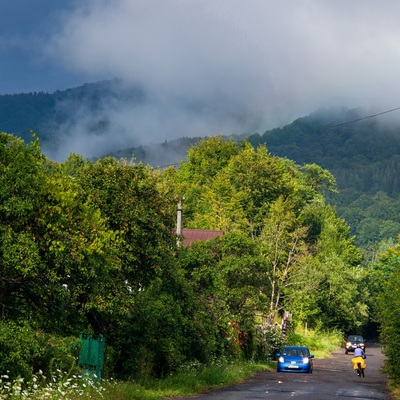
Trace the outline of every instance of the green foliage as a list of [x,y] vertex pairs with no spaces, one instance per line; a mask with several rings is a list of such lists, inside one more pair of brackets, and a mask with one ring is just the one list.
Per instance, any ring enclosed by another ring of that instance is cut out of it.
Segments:
[[323,330],[320,326],[315,329],[309,329],[306,327],[297,326],[294,330],[290,330],[287,336],[287,342],[291,345],[303,345],[308,347],[315,356],[319,358],[330,357],[332,351],[342,347],[343,335],[342,331],[333,329],[331,330]]
[[11,321],[2,321],[0,324],[0,370],[12,380],[22,378],[26,381],[32,380],[34,374],[40,372],[49,377],[60,370],[68,375],[77,371],[77,359],[81,343],[79,338],[73,337],[58,337],[53,335],[49,335],[37,330],[32,329],[28,324],[19,325]]
[[307,183],[315,192],[323,193],[325,188],[325,191],[329,191],[337,194],[336,184],[336,180],[332,174],[329,171],[325,170],[316,164],[306,164],[300,169],[306,173],[305,176]]
[[381,333],[380,338],[383,344],[383,350],[387,358],[384,369],[392,383],[399,387],[400,383],[400,372],[398,367],[400,360],[399,350],[400,342],[400,288],[400,244],[396,243],[393,247],[388,248],[380,254],[377,262],[374,266],[374,277],[376,281],[375,290],[376,312],[376,316],[380,324]]
[[[345,195],[349,197],[348,204],[339,204],[338,210],[348,222],[352,229],[352,233],[356,235],[356,244],[369,252],[374,251],[380,242],[390,239],[395,239],[400,231],[400,222],[398,210],[400,206],[400,202],[398,198],[393,198],[381,191],[369,196],[365,194],[363,195],[348,190]],[[371,260],[371,256],[366,259]]]
[[197,144],[191,147],[188,151],[188,159],[186,163],[182,164],[181,169],[182,173],[186,178],[199,184],[203,184],[208,182],[223,168],[227,165],[231,158],[239,153],[239,145],[232,140],[233,139],[226,140],[221,136],[213,136],[206,140],[202,140]]
[[284,335],[281,330],[281,327],[277,325],[263,324],[256,327],[255,334],[255,338],[256,345],[255,350],[256,350],[253,356],[254,359],[260,361],[267,361],[273,359],[274,361],[276,355],[282,347],[290,343],[290,335]]
[[159,191],[156,177],[151,168],[142,165],[130,165],[125,162],[120,163],[110,157],[94,163],[88,163],[82,171],[79,179],[85,193],[98,208],[107,220],[107,225],[120,239],[118,257],[119,269],[123,269],[125,278],[129,277],[129,284],[135,287],[142,287],[147,285],[155,275],[156,268],[163,256],[174,250],[175,238],[172,234],[176,220],[175,211],[172,207],[172,199]]
[[115,357],[115,371],[121,376],[129,377],[134,376],[164,376],[188,363],[197,362],[206,364],[223,354],[229,355],[225,335],[221,335],[221,330],[226,329],[229,320],[223,320],[226,313],[220,303],[211,297],[198,296],[194,294],[191,287],[179,272],[179,268],[176,264],[163,278],[154,280],[146,290],[138,292],[135,296],[134,308],[130,309],[130,316],[117,320],[119,335],[113,338],[111,344],[116,352]]
[[[358,327],[367,316],[366,299],[369,291],[361,287],[368,279],[368,271],[359,267],[360,257],[348,227],[324,201],[324,190],[334,190],[334,181],[330,173],[315,165],[301,168],[291,161],[271,155],[264,145],[255,149],[248,143],[241,144],[212,137],[191,148],[188,160],[177,170],[154,171],[148,166],[109,157],[93,162],[72,154],[64,164],[51,163],[42,156],[37,139],[27,146],[11,135],[2,134],[0,144],[2,181],[0,215],[0,299],[3,321],[23,326],[23,320],[46,343],[59,343],[53,346],[42,345],[43,354],[39,358],[47,373],[59,367],[68,372],[74,369],[72,342],[60,338],[78,337],[80,332],[103,334],[107,339],[106,374],[125,378],[166,376],[188,365],[210,365],[217,360],[233,360],[245,357],[268,357],[278,345],[273,331],[257,334],[256,327],[279,319],[282,311],[291,311],[294,321],[324,328],[350,329]],[[207,229],[223,229],[224,235],[213,240],[197,242],[186,248],[177,246],[175,231],[177,198],[183,199],[183,226]],[[15,355],[17,369],[28,375],[37,369],[33,359]],[[36,344],[27,340],[26,345],[36,351]]]
[[42,166],[44,158],[40,152],[39,144],[37,138],[30,145],[25,145],[23,141],[11,135],[0,133],[0,214],[3,224],[12,224],[15,230],[24,229],[26,224],[30,224],[35,215],[34,213],[39,204],[42,192],[42,184],[43,175]]
[[[248,138],[254,147],[267,143],[270,152],[281,157],[286,157],[302,165],[306,164],[317,165],[329,170],[336,180],[339,193],[325,193],[328,201],[336,206],[340,216],[346,218],[352,229],[352,234],[357,236],[357,245],[365,249],[391,238],[395,238],[399,231],[398,218],[400,207],[398,196],[400,192],[399,170],[400,166],[397,149],[399,144],[398,124],[376,119],[360,120],[367,114],[367,110],[357,109],[350,110],[344,108],[336,109],[319,110],[284,127],[267,131],[261,135],[254,135]],[[331,127],[339,122],[359,120],[358,122]],[[366,207],[361,204],[360,200],[374,203],[375,207]],[[324,181],[329,187],[333,181],[328,177]],[[310,174],[310,178],[314,177],[314,172],[306,168]],[[384,230],[380,227],[387,224],[392,225]],[[363,216],[354,220],[357,215]]]
[[219,299],[223,299],[227,307],[242,330],[251,331],[253,330],[255,318],[254,314],[254,310],[264,310],[265,295],[262,290],[263,263],[259,256],[256,243],[242,232],[238,231],[226,233],[222,238],[220,246],[221,254],[221,259],[219,262],[214,274],[215,278],[216,289],[215,293]]
[[[305,208],[302,217],[309,227],[309,236],[312,245],[310,255],[296,264],[292,275],[289,281],[289,289],[287,293],[286,302],[294,314],[294,318],[298,323],[316,328],[321,322],[324,327],[336,328],[345,331],[357,328],[365,324],[368,319],[367,301],[369,294],[368,286],[364,284],[369,272],[360,266],[361,256],[354,244],[354,239],[350,235],[349,228],[342,219],[337,218],[335,212],[331,207],[320,202],[313,202]],[[302,280],[301,277],[308,277]]]
[[283,309],[282,298],[286,290],[288,281],[296,264],[301,262],[302,259],[307,256],[308,250],[305,242],[307,231],[307,227],[301,226],[292,209],[280,198],[271,205],[268,217],[264,221],[264,227],[259,241],[261,254],[265,262],[265,269],[264,273],[267,278],[268,298],[268,314],[271,318],[277,311],[279,312]]
[[[196,197],[203,221],[207,218],[208,223],[199,227],[199,217],[192,210],[192,187],[197,187],[197,176],[186,174],[185,163],[177,174],[177,179],[185,197],[184,207],[185,225],[212,229],[222,228],[215,215],[224,216],[225,221],[238,215],[240,224],[224,223],[226,231],[220,245],[225,251],[214,250],[219,259],[216,267],[205,264],[195,269],[191,276],[208,293],[212,293],[225,302],[240,327],[246,329],[254,323],[254,308],[263,315],[273,318],[275,314],[287,308],[295,312],[295,317],[312,325],[322,322],[327,327],[334,326],[345,330],[363,323],[367,319],[368,313],[365,303],[368,292],[361,288],[365,274],[357,267],[361,261],[360,254],[356,248],[348,226],[323,200],[323,191],[335,189],[335,180],[329,172],[316,165],[310,165],[299,168],[291,162],[270,155],[264,145],[255,150],[249,144],[244,144],[241,150],[224,164],[219,165],[219,170],[213,169],[213,181],[208,177],[202,187],[203,195]],[[196,148],[196,162],[206,165],[210,156],[207,139]],[[205,206],[214,203],[218,197],[218,208]],[[230,218],[227,213],[228,209],[235,210]],[[194,171],[193,159],[188,162]],[[221,192],[230,193],[224,199]],[[350,308],[346,306],[350,303],[354,305]]]
[[294,190],[292,177],[298,172],[288,163],[282,159],[272,157],[264,146],[260,146],[256,151],[248,144],[240,154],[232,158],[226,169],[226,174],[227,178],[235,190],[239,192],[240,206],[250,227],[252,235],[259,235],[263,224],[263,219],[268,211],[269,205],[280,197],[288,197],[292,195]]
[[18,376],[28,380],[32,378],[33,369],[32,365],[42,351],[33,331],[29,326],[19,326],[12,322],[1,322],[0,339],[0,370],[8,375],[12,379],[16,379]]
[[0,284],[0,300],[3,305],[3,312],[10,318],[16,320],[32,319],[32,323],[55,332],[80,332],[71,322],[81,323],[76,313],[84,314],[86,306],[90,301],[90,294],[98,288],[96,282],[112,264],[115,233],[107,229],[105,222],[98,209],[89,201],[81,186],[69,176],[64,175],[54,166],[47,162],[41,154],[37,141],[26,146],[19,140],[9,135],[2,135],[3,143],[0,149],[3,155],[2,172],[1,176],[9,185],[3,193],[0,230],[0,262],[3,278]]

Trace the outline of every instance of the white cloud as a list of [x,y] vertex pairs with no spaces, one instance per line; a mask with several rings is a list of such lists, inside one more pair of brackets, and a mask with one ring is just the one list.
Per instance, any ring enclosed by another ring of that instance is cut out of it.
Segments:
[[[146,136],[154,138],[176,134],[181,137],[183,132],[205,134],[228,130],[265,129],[289,122],[318,108],[335,105],[354,106],[374,105],[382,108],[399,106],[398,97],[400,82],[397,76],[400,65],[400,26],[398,22],[400,4],[396,1],[355,0],[351,1],[291,0],[280,2],[270,0],[86,0],[73,12],[66,14],[58,33],[53,36],[47,48],[47,53],[66,68],[93,77],[92,79],[120,77],[131,83],[142,85],[151,96],[152,104],[147,104],[145,112],[130,112],[136,121],[132,126],[132,135],[140,135],[140,129],[150,132]],[[197,104],[204,112],[196,114],[181,108],[184,103]],[[129,125],[130,121],[122,111],[119,117]]]

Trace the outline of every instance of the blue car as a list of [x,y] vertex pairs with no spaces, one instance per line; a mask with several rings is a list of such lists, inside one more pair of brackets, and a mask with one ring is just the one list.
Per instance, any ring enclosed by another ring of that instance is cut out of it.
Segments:
[[314,355],[310,353],[309,348],[302,346],[285,346],[280,353],[276,354],[278,358],[277,367],[277,372],[295,372],[312,373],[313,369],[313,361]]

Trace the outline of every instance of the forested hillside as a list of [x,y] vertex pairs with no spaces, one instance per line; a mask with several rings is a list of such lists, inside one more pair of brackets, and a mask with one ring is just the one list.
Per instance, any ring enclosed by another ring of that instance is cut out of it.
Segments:
[[142,102],[144,98],[143,92],[137,88],[126,88],[118,79],[87,84],[79,87],[51,93],[38,92],[7,95],[0,95],[0,131],[15,134],[27,141],[32,141],[31,130],[35,131],[40,137],[41,143],[50,146],[60,140],[57,136],[62,125],[72,125],[77,118],[81,118],[82,112],[93,113],[97,118],[85,122],[91,124],[86,129],[100,133],[107,127],[108,121],[103,112],[105,108],[109,109],[115,107],[116,103],[135,104]]
[[327,194],[329,201],[337,207],[339,215],[343,216],[350,225],[358,245],[372,250],[377,243],[391,238],[395,239],[400,231],[400,115],[386,115],[364,118],[369,115],[366,110],[322,110],[300,119],[287,126],[269,131],[261,135],[253,135],[248,139],[255,147],[264,142],[271,153],[294,160],[300,164],[314,162],[330,171],[336,177],[339,193],[334,195]]
[[[382,241],[395,240],[400,231],[400,123],[397,118],[391,118],[386,115],[363,119],[368,114],[366,110],[331,109],[317,111],[310,115],[299,119],[289,125],[259,134],[236,137],[236,141],[246,137],[255,148],[261,144],[265,144],[268,150],[273,154],[293,160],[300,165],[311,163],[315,163],[329,170],[336,177],[338,193],[326,193],[327,200],[337,208],[338,212],[350,225],[352,234],[356,235],[356,244],[367,250],[366,257],[373,257],[378,246]],[[139,159],[156,167],[173,161],[173,154],[177,154],[177,160],[182,155],[174,149],[180,149],[179,142],[185,147],[195,143],[198,139],[187,139],[153,146],[128,149],[113,155],[128,157],[133,154]]]
[[[233,137],[239,141],[246,137],[255,148],[260,144],[266,144],[267,149],[273,154],[293,160],[300,165],[307,163],[315,163],[327,169],[335,176],[339,193],[327,193],[327,200],[336,206],[339,214],[348,222],[359,246],[369,251],[367,257],[373,257],[378,244],[383,241],[395,239],[400,230],[400,124],[397,112],[364,119],[370,113],[362,109],[343,109],[318,110],[310,115],[298,119],[289,125],[261,133]],[[110,127],[106,110],[116,109],[127,102],[136,108],[146,101],[146,95],[138,88],[126,90],[119,80],[114,80],[85,85],[81,87],[51,94],[35,93],[0,96],[0,130],[20,136],[27,142],[32,140],[31,130],[38,133],[42,146],[49,150],[60,147],[63,141],[77,139],[82,133],[77,131],[73,139],[68,135],[80,124],[84,124],[84,132],[90,132],[92,138],[106,137],[115,146],[113,132],[116,127]],[[108,154],[98,153],[98,157],[109,155],[119,158],[136,159],[157,168],[175,164],[186,159],[188,148],[202,138],[183,137],[178,139],[112,151]],[[83,119],[81,114],[90,114],[90,118]]]

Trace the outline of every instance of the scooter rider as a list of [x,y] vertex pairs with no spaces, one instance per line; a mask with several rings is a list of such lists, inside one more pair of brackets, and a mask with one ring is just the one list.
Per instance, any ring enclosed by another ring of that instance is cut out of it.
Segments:
[[366,367],[365,358],[366,358],[364,350],[361,347],[361,345],[357,345],[357,347],[354,351],[354,356],[352,359],[353,366],[354,370],[356,370],[358,376],[360,376],[364,377],[364,370]]
[[360,356],[364,358],[365,358],[365,353],[363,349],[362,349],[360,344],[359,343],[354,351],[354,357],[356,357]]

